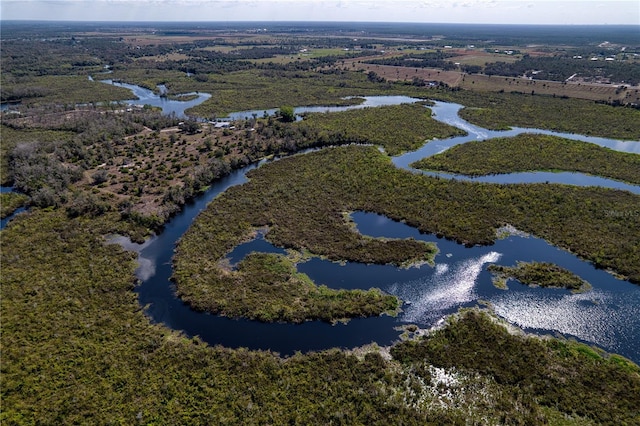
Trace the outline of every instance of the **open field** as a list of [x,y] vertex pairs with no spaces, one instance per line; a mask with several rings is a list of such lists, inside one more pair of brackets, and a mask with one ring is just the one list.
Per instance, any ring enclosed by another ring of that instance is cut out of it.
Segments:
[[173,52],[171,53],[162,55],[146,56],[136,59],[139,60],[143,60],[159,62],[166,61],[180,61],[187,60],[190,58],[187,54]]
[[618,100],[624,102],[640,103],[640,87],[633,86],[622,90],[616,85],[608,85],[602,84],[546,81],[507,77],[493,76],[478,74],[467,74],[460,71],[445,71],[434,68],[415,68],[361,63],[359,58],[345,60],[345,65],[340,68],[368,73],[373,72],[389,81],[410,82],[417,78],[427,81],[433,81],[442,82],[451,87],[483,92],[516,92],[528,94],[553,95],[560,97],[568,97],[591,100],[611,101]]
[[327,49],[303,49],[288,55],[280,55],[270,58],[256,59],[251,61],[257,64],[273,63],[278,64],[285,64],[298,61],[312,61],[315,59],[331,56],[339,58],[343,57],[348,58],[354,56],[354,52],[349,50],[339,48]]
[[616,85],[612,85],[585,83],[545,81],[482,75],[466,75],[458,81],[458,87],[469,90],[493,92],[517,92],[527,94],[536,94],[592,100],[610,101],[619,100],[625,103],[640,103],[640,87],[635,86],[629,87],[623,90]]
[[379,76],[391,81],[402,81],[411,82],[415,78],[419,78],[428,81],[441,81],[452,87],[457,87],[464,74],[458,71],[445,71],[435,68],[418,68],[373,64],[366,63],[366,58],[353,58],[344,61],[344,65],[339,65],[339,68],[354,71],[360,71],[365,73],[374,72]]
[[[141,34],[131,35],[123,37],[124,42],[130,45],[139,46],[149,46],[166,45],[170,46],[191,43],[197,41],[231,40],[235,43],[245,43],[262,44],[274,39],[264,36],[245,34],[231,34],[224,32],[213,32],[209,34],[172,35],[162,34]],[[92,33],[87,34],[92,36]]]
[[455,63],[459,63],[463,65],[472,65],[483,66],[488,63],[495,62],[514,62],[522,58],[522,54],[514,54],[510,55],[503,53],[493,53],[482,50],[475,49],[473,50],[455,50],[451,53],[458,53],[461,55],[451,57],[450,60]]

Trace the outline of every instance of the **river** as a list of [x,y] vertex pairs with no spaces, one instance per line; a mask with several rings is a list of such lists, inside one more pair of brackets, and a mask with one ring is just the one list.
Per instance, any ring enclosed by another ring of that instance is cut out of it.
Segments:
[[[185,95],[196,95],[196,98],[187,101],[183,101],[176,99],[172,99],[158,95],[151,90],[141,87],[136,85],[118,82],[111,80],[101,80],[102,83],[111,84],[117,86],[126,88],[131,90],[137,99],[133,100],[125,100],[120,102],[131,104],[149,105],[161,108],[163,113],[167,115],[173,114],[179,118],[187,118],[185,110],[200,104],[212,96],[207,93],[198,93],[194,92],[182,94]],[[162,93],[167,90],[163,86],[158,87]]]
[[[167,224],[163,232],[139,246],[119,237],[112,240],[139,253],[139,266],[136,273],[142,282],[136,288],[141,304],[152,321],[200,338],[209,344],[275,351],[283,355],[335,347],[350,348],[373,342],[387,346],[399,338],[398,325],[413,324],[429,329],[460,308],[488,304],[501,317],[525,330],[541,334],[560,333],[623,355],[640,364],[640,287],[619,279],[585,261],[538,238],[517,233],[509,235],[490,246],[468,248],[450,241],[419,233],[416,229],[373,213],[355,212],[353,219],[361,233],[375,237],[414,238],[437,243],[439,251],[435,265],[401,269],[392,266],[351,263],[340,264],[314,258],[298,265],[298,270],[308,274],[315,282],[337,288],[363,288],[378,287],[401,298],[405,302],[402,313],[396,318],[388,316],[353,320],[335,325],[314,321],[298,324],[271,324],[227,318],[193,311],[173,294],[171,259],[175,244],[209,202],[228,188],[246,181],[245,173],[259,165],[252,165],[236,171],[213,184],[205,194],[189,204]],[[551,134],[597,144],[621,151],[640,153],[639,143],[551,132],[538,129],[513,129],[509,131],[492,131],[472,125],[458,117],[459,105],[437,101],[431,108],[436,119],[466,130],[466,136],[430,141],[420,149],[392,158],[396,166],[406,168],[415,160],[439,153],[452,146],[474,140],[514,135],[525,132]],[[494,287],[486,267],[488,263],[513,264],[517,261],[552,261],[592,283],[593,290],[578,295],[562,289],[531,288],[511,281],[509,290],[500,290]],[[502,182],[539,181],[585,185],[601,184],[608,187],[627,189],[639,194],[638,186],[576,173],[511,174],[486,177],[487,181]],[[164,112],[183,116],[185,109],[207,99],[211,95],[201,94],[197,100],[182,102],[161,98],[149,90],[118,83],[133,90],[140,99],[131,102],[161,106]],[[237,247],[229,256],[234,263],[251,251],[282,251],[259,237]],[[405,97],[366,97],[367,105],[387,105],[420,100]],[[295,113],[334,111],[364,107],[360,106],[296,108]],[[263,110],[234,113],[229,118],[235,119],[265,114]],[[462,180],[467,177],[442,175]]]
[[[466,248],[453,242],[420,233],[415,229],[371,213],[355,212],[352,218],[364,235],[400,238],[411,237],[436,243],[440,249],[435,266],[401,269],[392,266],[351,263],[341,264],[314,258],[298,265],[298,270],[307,274],[317,283],[336,288],[363,288],[378,287],[400,297],[405,303],[402,313],[396,318],[386,316],[352,320],[347,324],[332,325],[317,321],[300,324],[270,324],[240,319],[232,319],[193,311],[175,296],[173,285],[170,281],[173,247],[207,203],[229,187],[245,182],[245,173],[256,165],[235,172],[215,184],[204,196],[188,206],[168,224],[164,232],[143,246],[139,246],[141,265],[137,274],[143,281],[137,289],[141,303],[152,320],[192,336],[196,335],[209,344],[275,351],[283,355],[335,347],[349,348],[372,342],[386,346],[399,338],[397,327],[409,323],[426,328],[432,327],[460,308],[489,303],[502,318],[529,331],[543,334],[558,333],[600,346],[639,362],[640,336],[635,331],[640,327],[640,287],[618,279],[569,253],[532,236],[512,235],[498,241],[492,246]],[[509,290],[500,290],[494,287],[486,267],[488,263],[514,264],[516,260],[554,262],[592,283],[593,290],[578,295],[562,289],[532,288],[511,282]],[[394,164],[404,168],[417,159],[440,152],[451,146],[471,140],[522,133],[548,133],[598,144],[622,151],[637,152],[640,146],[634,143],[533,129],[516,129],[506,132],[494,132],[474,126],[460,119],[457,113],[461,106],[437,101],[432,109],[435,118],[467,130],[467,136],[426,143],[420,150],[393,158]],[[236,247],[229,255],[232,262],[237,262],[250,251],[282,252],[261,237]],[[368,97],[368,104],[386,105],[419,100],[404,97]],[[265,111],[246,111],[230,115],[231,120],[263,115]],[[554,173],[543,180],[564,183],[565,174]],[[314,107],[312,111],[339,111],[355,107]],[[604,178],[604,186],[617,187],[625,184]],[[511,175],[501,175],[500,182],[509,182]],[[297,115],[311,110],[305,108],[296,108]],[[568,173],[589,180],[592,176]],[[637,194],[638,186],[628,185]]]

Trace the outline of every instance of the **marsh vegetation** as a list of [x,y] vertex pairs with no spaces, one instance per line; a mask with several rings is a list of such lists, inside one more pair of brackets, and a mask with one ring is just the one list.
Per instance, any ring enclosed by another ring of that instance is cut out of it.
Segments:
[[[432,121],[426,108],[416,105],[308,116],[304,122],[288,123],[256,114],[223,129],[195,122],[196,116],[212,120],[230,112],[293,105],[335,105],[359,102],[346,96],[397,94],[462,102],[464,118],[486,127],[521,126],[639,140],[640,117],[632,105],[637,89],[620,90],[584,84],[581,93],[615,106],[562,97],[583,95],[572,89],[560,93],[562,82],[530,82],[495,76],[484,87],[469,75],[447,87],[444,70],[427,71],[440,82],[432,88],[409,67],[393,68],[389,79],[357,70],[364,58],[440,47],[410,38],[425,35],[422,26],[380,27],[358,37],[334,37],[341,25],[312,24],[303,30],[279,26],[270,34],[255,33],[255,24],[222,24],[218,27],[139,23],[134,27],[121,24],[41,24],[3,22],[1,100],[21,103],[1,114],[0,178],[27,195],[2,195],[2,212],[28,202],[30,211],[17,217],[1,232],[2,295],[0,305],[2,321],[1,422],[8,424],[390,424],[544,424],[632,424],[639,418],[640,372],[633,362],[575,342],[514,334],[490,314],[468,311],[422,338],[383,348],[372,346],[349,351],[335,349],[283,357],[271,352],[215,347],[149,320],[137,299],[135,254],[108,243],[104,236],[118,233],[140,240],[162,226],[179,208],[229,171],[276,154],[291,154],[305,148],[360,143],[379,145],[389,154],[410,150],[426,139],[456,135],[459,131]],[[437,246],[410,239],[370,238],[357,233],[347,217],[354,211],[377,212],[422,230],[469,245],[493,243],[496,229],[509,223],[640,283],[638,196],[620,191],[552,185],[492,185],[442,180],[398,170],[376,147],[348,146],[279,160],[249,173],[250,182],[221,194],[200,217],[178,245],[174,262],[177,293],[196,308],[265,321],[335,320],[396,311],[399,299],[376,290],[346,291],[324,288],[296,271],[294,263],[307,256],[404,266],[433,262]],[[131,91],[87,79],[100,73],[156,91],[164,83],[169,98],[196,91],[217,94],[191,111],[187,121],[165,116],[152,108],[132,108],[107,102],[131,98]],[[549,45],[550,35],[487,33],[481,28],[463,29],[436,28],[456,50],[486,38],[523,49],[532,42]],[[249,254],[233,269],[223,260],[230,250],[265,226],[267,240],[287,250],[288,255]],[[595,153],[601,166],[582,160],[602,173],[617,173],[603,164],[610,160],[633,169],[636,161]],[[582,34],[563,41],[587,48]],[[542,152],[557,153],[545,140]]]
[[569,424],[622,424],[638,417],[639,369],[632,362],[580,344],[513,335],[488,315],[469,313],[426,338],[393,347],[390,359],[383,348],[372,347],[352,352],[331,350],[282,358],[273,353],[209,346],[159,325],[150,325],[133,294],[135,258],[115,245],[106,245],[101,235],[119,230],[112,217],[70,219],[61,212],[35,211],[2,231],[2,273],[3,362],[1,380],[4,422],[91,423],[125,422],[258,424],[264,422],[324,423],[335,422],[386,424],[390,416],[407,424],[443,423],[464,424],[471,419],[510,423],[543,424],[559,417]]
[[29,199],[26,195],[25,195],[12,192],[8,193],[0,193],[0,217],[4,219],[6,217],[12,214],[17,209],[26,205]]
[[517,262],[516,266],[512,267],[492,264],[487,269],[494,274],[494,284],[500,288],[506,288],[508,280],[514,279],[525,285],[553,288],[564,288],[576,292],[588,291],[592,287],[589,283],[567,270],[552,263],[544,262]]
[[584,142],[543,135],[522,134],[512,138],[496,138],[484,141],[474,141],[456,146],[440,154],[416,162],[411,166],[426,170],[435,170],[472,176],[481,176],[491,174],[503,174],[527,171],[563,171],[578,172],[610,178],[640,185],[640,156],[636,154],[620,152]]
[[391,156],[416,149],[423,145],[426,141],[434,138],[443,139],[454,136],[464,134],[464,131],[437,121],[431,117],[431,111],[420,104],[406,104],[396,106],[380,107],[326,114],[308,114],[303,122],[297,124],[302,129],[309,128],[317,133],[319,138],[325,138],[338,134],[341,139],[355,143],[362,143],[380,145]]
[[539,128],[562,132],[629,140],[640,141],[640,110],[629,107],[617,107],[587,100],[564,97],[538,96],[527,93],[496,93],[476,92],[468,90],[442,90],[441,93],[432,94],[433,98],[457,102],[466,106],[459,112],[462,118],[482,127],[496,130],[507,129],[512,127]]
[[181,298],[194,306],[214,306],[227,298],[228,289],[219,283],[225,274],[216,263],[256,227],[269,226],[266,238],[278,246],[311,252],[334,260],[397,264],[429,259],[431,252],[423,243],[411,240],[381,240],[364,238],[353,232],[344,221],[343,212],[362,210],[379,213],[414,226],[423,232],[433,233],[468,244],[489,244],[494,241],[496,229],[508,223],[577,253],[601,267],[608,267],[638,283],[638,260],[632,248],[640,237],[637,227],[629,227],[626,218],[612,218],[605,214],[607,209],[638,206],[638,196],[626,192],[554,185],[495,185],[441,180],[396,169],[386,157],[374,148],[353,146],[325,150],[274,162],[249,173],[250,181],[242,186],[231,188],[211,203],[181,240],[174,259],[176,288]]

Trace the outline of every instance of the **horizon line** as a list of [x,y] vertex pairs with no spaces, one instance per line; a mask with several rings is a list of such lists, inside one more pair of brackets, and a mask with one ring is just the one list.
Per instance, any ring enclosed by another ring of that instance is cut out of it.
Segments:
[[84,20],[62,19],[23,19],[19,18],[9,19],[4,19],[0,18],[0,23],[14,22],[59,23],[100,23],[105,24],[109,23],[129,24],[157,23],[160,24],[174,24],[197,23],[252,24],[256,23],[273,24],[294,24],[298,23],[313,24],[385,24],[444,25],[515,26],[546,26],[561,27],[602,26],[635,27],[640,29],[640,25],[634,24],[585,23],[573,24],[526,23],[488,23],[484,22],[480,23],[460,22],[429,22],[407,21],[376,21],[342,20],[226,20],[222,21],[210,20]]

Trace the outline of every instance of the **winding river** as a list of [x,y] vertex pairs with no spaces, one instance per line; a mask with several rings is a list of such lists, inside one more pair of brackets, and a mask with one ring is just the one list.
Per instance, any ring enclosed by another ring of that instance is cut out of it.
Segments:
[[[214,345],[276,351],[283,355],[335,347],[349,348],[373,342],[385,346],[398,339],[400,332],[397,327],[409,323],[428,328],[443,322],[445,317],[460,308],[488,304],[501,317],[525,330],[542,334],[560,334],[593,344],[640,362],[640,287],[619,279],[585,261],[538,238],[514,231],[491,246],[466,248],[454,242],[419,233],[416,229],[376,214],[356,212],[351,216],[361,233],[375,237],[413,238],[436,243],[440,251],[436,258],[436,265],[401,269],[392,266],[351,263],[340,264],[314,258],[298,265],[298,270],[307,274],[317,283],[336,288],[363,288],[378,287],[401,298],[405,302],[402,313],[396,318],[385,316],[354,320],[334,325],[316,321],[299,324],[271,324],[227,318],[193,311],[175,296],[171,280],[171,259],[175,245],[201,210],[215,197],[230,187],[246,181],[246,172],[260,165],[252,165],[236,171],[212,185],[209,191],[186,207],[167,224],[163,232],[139,246],[121,237],[112,240],[139,253],[139,266],[136,273],[142,283],[136,289],[141,304],[152,320]],[[459,105],[437,101],[431,108],[436,119],[466,130],[466,136],[430,141],[420,149],[393,158],[394,165],[407,169],[412,161],[442,152],[452,146],[474,140],[514,135],[525,132],[551,134],[597,144],[621,151],[640,153],[640,143],[551,132],[538,129],[513,129],[509,131],[492,131],[472,125],[458,117]],[[510,281],[508,291],[494,288],[486,265],[490,263],[513,265],[517,260],[554,262],[590,282],[594,289],[577,295],[562,289],[531,288]],[[525,182],[547,182],[580,185],[598,185],[640,193],[640,187],[612,180],[575,173],[519,173],[485,177],[479,180],[504,183]],[[184,114],[184,109],[208,98],[206,94],[189,103],[162,99],[150,91],[130,85],[122,85],[133,89],[141,99],[133,103],[146,103],[150,96],[167,113]],[[228,257],[236,263],[250,251],[282,252],[259,236],[237,247]],[[412,97],[366,97],[367,105],[385,105],[420,101]],[[295,113],[333,111],[364,107],[364,106],[297,108]],[[236,113],[229,117],[233,119],[265,114],[262,110]],[[468,178],[440,174],[444,177]]]

